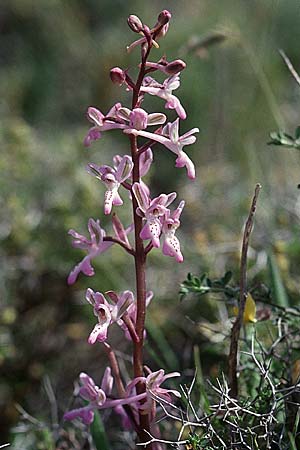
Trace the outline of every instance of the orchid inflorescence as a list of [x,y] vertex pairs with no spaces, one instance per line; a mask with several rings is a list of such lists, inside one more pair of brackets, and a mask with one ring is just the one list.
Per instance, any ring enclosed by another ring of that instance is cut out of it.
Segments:
[[[149,171],[153,162],[153,147],[159,143],[176,155],[176,168],[185,167],[190,180],[195,179],[195,166],[183,149],[196,141],[195,133],[200,132],[197,127],[179,136],[179,120],[187,117],[186,112],[179,99],[172,93],[180,87],[180,73],[187,65],[179,59],[169,62],[164,56],[157,62],[148,61],[150,50],[159,46],[157,41],[165,35],[172,15],[165,9],[159,14],[156,24],[151,28],[146,25],[135,15],[128,16],[128,24],[132,31],[142,36],[127,47],[128,52],[141,47],[141,60],[137,82],[132,79],[127,71],[115,66],[110,72],[111,82],[124,87],[132,96],[131,109],[117,102],[106,115],[94,107],[88,107],[87,118],[92,124],[83,142],[88,147],[101,138],[104,132],[117,129],[130,139],[130,154],[116,155],[112,158],[112,165],[87,164],[87,171],[105,185],[104,215],[112,215],[113,234],[108,236],[98,220],[88,219],[89,238],[73,230],[68,231],[73,238],[73,246],[83,250],[87,253],[71,272],[67,280],[70,285],[76,281],[80,273],[92,277],[95,272],[91,261],[116,243],[134,258],[136,270],[136,293],[126,290],[118,294],[112,291],[102,293],[87,289],[86,300],[92,307],[97,321],[88,338],[88,344],[101,343],[108,354],[111,367],[107,367],[100,388],[86,373],[81,373],[79,395],[86,402],[85,406],[69,411],[63,416],[67,420],[80,419],[87,425],[94,420],[94,411],[112,407],[122,418],[122,423],[135,429],[141,442],[145,441],[147,432],[153,430],[156,412],[156,398],[170,402],[172,395],[180,396],[179,392],[160,387],[165,380],[180,375],[176,372],[165,375],[163,369],[153,372],[143,365],[143,342],[145,338],[145,319],[146,309],[153,296],[152,291],[146,291],[145,263],[148,253],[154,248],[162,248],[162,253],[179,262],[183,261],[180,243],[175,234],[180,224],[180,217],[184,207],[184,201],[180,201],[175,208],[169,209],[178,195],[174,192],[161,194],[156,197],[152,196],[149,188],[142,179]],[[115,323],[124,331],[126,338],[133,343],[133,379],[125,386],[122,379],[117,360],[109,343],[109,327]],[[164,113],[149,113],[141,107],[148,94],[163,99],[166,110],[174,110],[178,117],[169,123]],[[133,209],[133,223],[125,227],[113,209],[123,204],[124,192],[129,196]],[[161,84],[149,75],[158,71],[168,76]],[[117,386],[118,396],[111,397],[113,383]],[[134,232],[134,246],[130,242],[130,236]],[[140,138],[147,138],[143,143],[138,142]],[[148,132],[148,127],[155,128]],[[150,443],[146,448],[152,448]]]

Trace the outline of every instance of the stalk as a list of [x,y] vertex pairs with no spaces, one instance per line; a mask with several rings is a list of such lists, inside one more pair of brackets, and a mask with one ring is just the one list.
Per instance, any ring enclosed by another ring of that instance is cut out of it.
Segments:
[[[139,341],[133,343],[134,347],[133,357],[134,371],[134,378],[143,376],[143,357],[144,335],[146,312],[146,254],[143,241],[140,237],[140,233],[143,225],[142,218],[136,212],[138,204],[134,194],[132,192],[132,200],[135,238],[135,265],[136,287],[137,314],[136,327],[136,331]],[[136,182],[140,182],[140,173],[139,162],[140,154],[138,153],[137,136],[130,135],[131,154],[133,163],[132,184]],[[143,57],[137,81],[133,91],[132,108],[137,108],[140,89],[145,73],[145,66],[150,50],[149,44]],[[149,415],[145,414],[139,413],[139,419],[140,429],[138,433],[141,442],[145,442],[149,436],[146,432],[150,432]],[[146,388],[143,383],[138,383],[136,388],[137,394],[141,394],[145,392]],[[148,443],[146,449],[151,450],[152,445]]]

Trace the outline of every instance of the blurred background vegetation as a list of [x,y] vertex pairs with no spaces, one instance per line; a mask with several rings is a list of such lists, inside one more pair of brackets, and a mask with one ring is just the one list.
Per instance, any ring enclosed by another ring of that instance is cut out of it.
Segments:
[[[114,66],[135,68],[138,58],[137,52],[126,55],[125,46],[135,38],[127,26],[126,19],[133,12],[151,26],[162,8],[170,9],[173,15],[169,32],[152,55],[153,61],[166,54],[169,60],[181,57],[189,65],[182,74],[179,95],[189,117],[181,126],[182,132],[198,125],[201,130],[197,143],[188,150],[197,168],[197,180],[193,183],[187,180],[185,170],[174,169],[174,155],[158,146],[155,150],[155,164],[148,179],[156,193],[176,191],[187,201],[180,232],[185,260],[184,265],[176,266],[156,250],[149,258],[149,288],[154,285],[155,297],[149,315],[149,339],[153,350],[163,342],[168,346],[169,369],[184,368],[191,376],[193,367],[192,348],[195,343],[201,344],[203,371],[211,375],[218,373],[224,349],[216,349],[197,327],[197,317],[212,319],[221,312],[211,298],[178,303],[179,285],[188,271],[220,276],[229,268],[237,278],[241,232],[255,183],[261,182],[263,189],[258,208],[250,255],[249,276],[268,282],[267,255],[272,252],[292,303],[298,303],[300,250],[299,238],[300,198],[297,186],[300,181],[298,152],[267,146],[269,131],[282,129],[293,131],[299,123],[300,91],[277,52],[283,48],[299,70],[300,10],[298,2],[291,0],[178,0],[142,2],[135,0],[2,0],[0,12],[0,116],[0,208],[0,410],[0,444],[9,439],[9,429],[17,423],[19,415],[15,405],[20,404],[35,417],[50,422],[51,403],[45,387],[45,374],[49,376],[57,402],[60,418],[72,393],[73,380],[82,369],[99,379],[106,362],[98,346],[88,347],[85,339],[94,321],[84,300],[84,291],[88,286],[98,290],[133,288],[132,269],[122,251],[114,249],[96,261],[97,274],[92,280],[82,277],[74,287],[66,287],[66,275],[82,255],[71,249],[67,231],[71,227],[85,234],[88,217],[100,218],[109,231],[110,224],[102,212],[103,187],[85,172],[86,162],[110,164],[113,154],[127,152],[127,139],[116,132],[108,133],[87,151],[81,143],[89,125],[85,118],[86,106],[93,105],[105,112],[118,100],[128,106],[127,94],[109,81],[109,69]],[[151,98],[144,104],[147,110],[162,110],[162,100]],[[121,336],[117,333],[113,338],[122,353]],[[125,222],[131,220],[124,209],[120,214]],[[217,36],[215,45],[207,45]],[[174,119],[174,112],[168,112],[169,118]]]

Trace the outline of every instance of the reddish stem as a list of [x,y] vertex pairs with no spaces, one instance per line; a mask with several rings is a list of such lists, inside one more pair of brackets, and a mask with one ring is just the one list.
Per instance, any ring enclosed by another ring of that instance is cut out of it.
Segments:
[[107,354],[113,374],[119,396],[121,397],[125,397],[126,395],[126,391],[123,384],[121,377],[119,366],[114,352],[111,347],[107,342],[103,342],[103,345]]
[[[117,388],[118,394],[121,398],[125,398],[126,396],[126,391],[121,377],[119,365],[116,357],[114,352],[111,347],[107,342],[103,342],[103,345],[108,357],[112,371],[114,376],[114,380]],[[126,404],[126,405],[123,406],[133,425],[137,432],[138,432],[138,426],[135,419],[134,415],[130,406]]]
[[[146,279],[145,275],[146,261],[146,253],[144,248],[143,241],[140,236],[143,224],[141,217],[137,215],[136,211],[138,207],[137,200],[132,192],[132,200],[134,224],[135,236],[135,256],[136,290],[137,311],[136,328],[136,333],[140,342],[134,342],[134,353],[133,357],[134,367],[134,378],[143,377],[143,354],[144,334],[146,310]],[[140,182],[140,171],[139,162],[140,154],[138,150],[137,140],[136,136],[130,135],[131,153],[133,163],[132,180],[132,185],[136,182]],[[136,88],[133,92],[132,105],[132,109],[138,106],[140,89],[142,84],[145,73],[145,66],[151,47],[149,44],[148,47],[142,59],[140,70],[136,84]],[[149,415],[139,413],[139,428],[138,435],[141,442],[146,442],[149,436],[146,431],[150,432]],[[145,383],[138,383],[136,387],[137,394],[141,394],[145,392]],[[149,444],[144,448],[151,450],[153,445]]]
[[[136,324],[136,333],[140,342],[134,342],[134,353],[133,357],[134,363],[134,377],[143,377],[143,341],[145,324],[146,308],[146,282],[145,275],[146,255],[142,239],[140,237],[140,233],[142,229],[142,218],[136,214],[136,210],[138,206],[135,196],[132,193],[133,214],[134,218],[135,238],[135,262],[136,284],[137,317]],[[137,153],[137,138],[132,135],[130,136],[132,159],[134,164],[133,169],[133,182],[140,182],[139,169],[139,156]],[[143,442],[147,441],[148,437],[147,432],[150,428],[148,415],[139,413],[139,419],[140,429],[138,433],[140,441]],[[137,394],[141,394],[145,392],[145,385],[142,383],[138,383],[136,388],[137,390]],[[146,448],[150,450],[152,445],[148,445]]]
[[153,246],[152,242],[149,242],[145,249],[146,256],[153,248]]
[[123,322],[125,323],[130,334],[132,341],[137,343],[138,341],[139,343],[139,338],[136,332],[134,325],[129,316],[126,312],[122,317]]
[[111,236],[105,236],[104,238],[103,236],[103,241],[107,242],[113,242],[120,245],[123,248],[130,254],[134,256],[135,253],[133,248],[129,247],[126,243],[122,241],[117,238],[115,238]]

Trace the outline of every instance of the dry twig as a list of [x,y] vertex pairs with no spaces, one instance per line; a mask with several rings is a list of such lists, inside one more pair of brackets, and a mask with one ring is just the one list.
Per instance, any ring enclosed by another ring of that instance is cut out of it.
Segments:
[[247,270],[247,255],[250,235],[253,227],[254,216],[256,209],[257,200],[261,188],[261,184],[256,184],[255,190],[248,218],[245,225],[242,248],[240,272],[240,288],[239,309],[237,317],[232,328],[230,348],[228,362],[229,366],[228,371],[229,379],[229,383],[231,391],[231,396],[236,398],[238,394],[237,362],[238,348],[238,343],[240,335],[241,326],[242,326],[247,294],[247,278],[246,274]]

